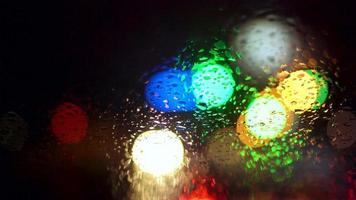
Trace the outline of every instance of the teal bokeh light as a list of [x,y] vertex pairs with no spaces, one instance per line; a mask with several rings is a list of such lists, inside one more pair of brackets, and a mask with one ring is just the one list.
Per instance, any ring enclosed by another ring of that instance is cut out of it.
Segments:
[[204,62],[204,63],[195,64],[193,67],[192,84],[192,90],[195,97],[196,103],[199,108],[203,109],[207,109],[221,106],[225,105],[234,93],[235,82],[232,73],[233,73],[231,69],[215,63]]

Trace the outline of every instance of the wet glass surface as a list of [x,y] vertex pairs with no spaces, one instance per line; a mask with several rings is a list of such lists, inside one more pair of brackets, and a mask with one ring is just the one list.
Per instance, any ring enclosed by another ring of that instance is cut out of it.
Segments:
[[26,2],[16,4],[10,1],[1,7],[0,56],[0,171],[1,199],[136,199],[140,200],[177,199],[181,200],[268,199],[355,199],[356,88],[354,78],[356,63],[353,54],[356,44],[353,6],[341,1],[332,3],[316,1],[242,1],[170,2],[160,1],[149,3],[109,1],[73,1],[58,5],[54,2],[38,5]]

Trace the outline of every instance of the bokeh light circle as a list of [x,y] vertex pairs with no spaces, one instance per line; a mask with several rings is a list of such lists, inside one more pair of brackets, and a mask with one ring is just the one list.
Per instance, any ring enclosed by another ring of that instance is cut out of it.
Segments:
[[249,71],[257,78],[265,78],[277,72],[280,67],[291,62],[293,57],[300,42],[300,39],[296,30],[291,24],[286,23],[284,19],[278,16],[272,15],[267,15],[267,16],[247,21],[239,27],[237,35],[233,41],[232,45],[236,51],[240,52],[242,57],[240,65],[244,68]]
[[264,145],[272,139],[283,136],[289,132],[292,128],[294,120],[294,113],[287,108],[282,101],[273,89],[268,92],[264,91],[251,102],[248,106],[246,110],[242,113],[238,119],[237,124],[237,133],[240,140],[245,144],[251,147],[259,147]]
[[198,107],[203,109],[207,107],[207,109],[224,105],[231,97],[234,91],[235,83],[234,79],[232,75],[232,70],[219,64],[213,63],[206,62],[197,64],[193,65],[192,87],[193,93],[195,97],[196,101]]
[[7,150],[12,151],[20,151],[23,147],[27,138],[28,135],[27,124],[21,116],[14,112],[8,112],[0,116],[0,146]]
[[242,162],[239,152],[235,147],[239,142],[236,136],[236,130],[232,127],[228,128],[225,128],[217,130],[213,134],[209,136],[207,140],[205,154],[207,160],[215,173],[216,171],[220,176],[225,177],[231,177],[235,175],[237,171],[241,168]]
[[132,157],[133,161],[140,170],[155,176],[162,176],[167,175],[174,172],[182,167],[184,162],[184,147],[181,140],[176,134],[168,130],[151,130],[143,133],[138,136],[135,141],[132,148]]
[[188,90],[191,84],[191,71],[184,71],[177,69],[167,69],[169,70],[162,71],[152,76],[149,80],[145,88],[145,96],[148,103],[153,107],[159,111],[165,112],[184,111],[192,111],[195,107],[194,97],[191,91]]
[[253,135],[249,133],[245,124],[245,115],[243,114],[241,115],[240,115],[237,121],[237,127],[236,132],[238,137],[241,142],[250,147],[255,148],[260,147],[268,143],[269,141],[269,139],[263,139],[256,137]]
[[191,182],[184,186],[182,194],[179,196],[179,200],[226,200],[227,198],[226,194],[225,193],[225,189],[222,184],[217,183],[216,179],[214,177],[210,177],[198,176],[200,177],[196,177],[192,178]]
[[328,136],[333,147],[337,149],[345,149],[352,146],[356,141],[356,116],[354,112],[350,109],[345,109],[343,110],[338,110],[330,120],[328,123],[327,128],[327,136]]
[[88,123],[88,118],[86,112],[80,107],[74,104],[66,102],[56,108],[52,117],[51,122],[51,129],[56,138],[61,142],[67,144],[77,143],[81,141],[85,136],[87,131]]
[[270,96],[261,97],[256,99],[251,103],[247,109],[245,122],[247,127],[251,134],[264,139],[269,138],[273,138],[280,134],[285,126],[287,119],[287,113],[282,104],[276,99]]
[[286,105],[292,110],[299,112],[303,112],[308,110],[317,108],[325,102],[327,98],[328,92],[328,86],[326,81],[322,78],[320,74],[314,70],[299,70],[289,74],[289,76],[280,82],[281,83],[277,86],[277,90]]
[[281,102],[275,98],[271,96],[264,96],[254,100],[248,107],[246,114],[245,122],[249,132],[257,137],[264,139],[268,138],[270,139],[275,137],[281,133],[285,126],[287,118],[287,112]]

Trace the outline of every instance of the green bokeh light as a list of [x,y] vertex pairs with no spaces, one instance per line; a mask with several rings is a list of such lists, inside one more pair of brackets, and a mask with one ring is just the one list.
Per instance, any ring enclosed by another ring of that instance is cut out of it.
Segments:
[[303,155],[303,149],[306,144],[306,139],[302,133],[295,132],[295,133],[283,136],[282,138],[278,138],[273,140],[266,145],[260,148],[252,148],[246,145],[237,144],[239,145],[234,144],[239,149],[240,155],[244,161],[243,166],[246,173],[249,177],[249,181],[259,181],[265,178],[270,177],[277,182],[283,181],[293,175],[294,166],[295,162],[301,159]]
[[193,66],[192,86],[192,90],[196,100],[197,106],[202,109],[207,109],[215,107],[223,106],[230,99],[234,92],[235,83],[234,79],[232,75],[233,71],[231,69],[216,63],[207,61],[208,62],[198,63]]
[[287,112],[282,104],[279,100],[272,96],[268,95],[256,98],[253,102],[251,102],[246,111],[246,118],[245,122],[249,133],[261,139],[271,139],[277,137],[282,131],[286,127],[287,119]]
[[317,84],[318,85],[320,86],[318,93],[318,95],[316,101],[317,105],[313,108],[316,109],[322,105],[323,104],[324,104],[328,97],[329,91],[328,83],[327,82],[320,73],[314,70],[305,70],[310,76],[314,77]]
[[[205,71],[208,71],[208,65],[218,65],[220,69],[228,78],[228,79],[222,81],[230,80],[231,84],[227,86],[232,95],[223,96],[226,102],[219,105],[222,101],[207,100],[216,94],[202,98],[196,97],[200,94],[205,94],[203,90],[216,90],[220,93],[221,88],[207,88],[214,83],[206,80],[197,80],[195,81],[201,85],[194,85],[196,94],[193,93],[193,87],[188,88],[192,91],[198,109],[194,109],[193,114],[194,119],[197,121],[197,125],[200,141],[204,142],[207,136],[217,129],[233,126],[236,122],[234,118],[246,109],[246,107],[257,91],[257,88],[250,86],[251,79],[247,80],[237,64],[237,60],[240,59],[240,54],[236,51],[231,49],[225,42],[216,37],[202,40],[196,40],[188,41],[186,46],[178,56],[178,62],[180,67],[187,70],[191,70],[193,75],[198,78],[204,75]],[[222,88],[222,90],[227,90],[226,88]]]

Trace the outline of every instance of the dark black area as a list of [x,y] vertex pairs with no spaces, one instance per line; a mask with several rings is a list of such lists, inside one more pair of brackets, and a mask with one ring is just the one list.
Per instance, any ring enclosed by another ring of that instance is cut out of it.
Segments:
[[[261,5],[260,1],[219,1],[215,0],[179,1],[129,1],[95,0],[50,1],[42,2],[5,0],[0,2],[0,109],[1,113],[12,110],[20,114],[29,123],[29,143],[22,152],[14,153],[0,150],[0,199],[111,199],[111,188],[105,168],[105,162],[95,162],[101,155],[89,155],[87,160],[70,163],[70,158],[46,147],[54,145],[42,133],[46,132],[48,120],[48,113],[58,102],[69,98],[75,86],[87,88],[82,97],[95,95],[91,101],[104,107],[114,99],[119,99],[136,86],[139,78],[142,74],[161,62],[165,58],[176,55],[187,39],[203,37],[215,32],[217,27],[222,27],[244,6]],[[321,32],[325,28],[329,33],[329,44],[331,51],[340,59],[341,81],[347,88],[352,88],[356,66],[354,53],[356,49],[356,12],[352,1],[292,0],[274,3],[285,7],[308,24]],[[52,159],[39,158],[30,149],[43,149],[49,157],[59,156],[59,161],[54,163]],[[89,170],[86,164],[93,165]],[[112,92],[113,87],[116,92]]]

